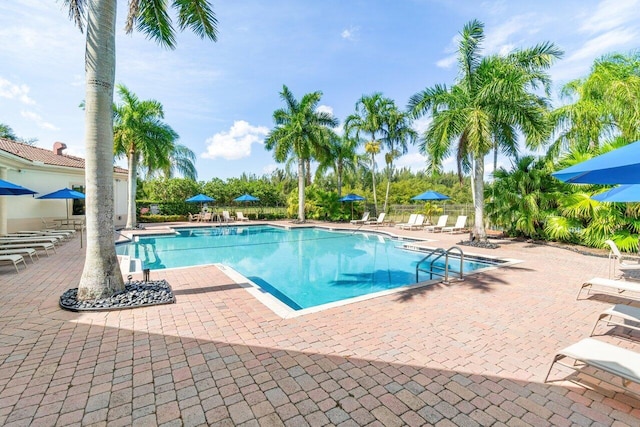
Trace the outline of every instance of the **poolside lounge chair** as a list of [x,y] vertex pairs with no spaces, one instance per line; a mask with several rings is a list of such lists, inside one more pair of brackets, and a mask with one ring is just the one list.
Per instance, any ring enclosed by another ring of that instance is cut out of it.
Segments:
[[622,255],[616,244],[611,240],[606,240],[605,242],[610,248],[609,257],[610,261],[609,270],[609,279],[616,275],[615,268],[616,270],[615,264],[612,269],[612,264],[616,263],[619,270],[636,270],[640,269],[640,258],[630,255],[626,254]]
[[10,243],[33,242],[48,242],[52,243],[56,245],[60,245],[64,238],[57,236],[27,236],[21,235],[11,234],[9,235],[0,236],[0,244],[5,243]]
[[10,244],[4,243],[0,243],[0,249],[2,250],[20,248],[33,248],[37,250],[44,250],[48,257],[49,255],[49,250],[53,250],[54,254],[56,251],[55,247],[53,243],[41,242],[26,242],[22,243],[14,243]]
[[448,215],[441,215],[438,220],[438,222],[434,225],[429,225],[424,227],[425,230],[431,232],[440,232],[446,225],[448,219]]
[[237,211],[236,214],[237,220],[240,221],[249,221],[249,218],[245,217],[241,211]]
[[371,220],[365,221],[366,226],[367,225],[371,225],[378,226],[384,225],[385,222],[384,219],[387,213],[383,212],[382,213],[381,212],[376,220]]
[[0,255],[14,255],[29,256],[33,264],[35,262],[33,257],[36,256],[36,259],[40,259],[35,249],[31,248],[25,248],[3,249],[0,245]]
[[208,212],[203,212],[205,213],[200,216],[200,221],[204,222],[208,222],[212,221],[213,217],[213,215],[212,213],[207,211]]
[[446,227],[442,227],[442,232],[449,232],[451,233],[464,231],[466,228],[466,224],[467,216],[462,215],[458,216],[458,217],[454,226]]
[[358,220],[351,220],[350,223],[353,224],[363,224],[370,219],[369,218],[370,213],[367,210],[365,213],[364,211],[362,218]]
[[19,273],[18,264],[21,263],[26,267],[26,263],[24,259],[21,255],[13,254],[11,255],[0,255],[0,263],[9,263],[13,264],[15,268],[17,273]]
[[[640,383],[640,354],[630,350],[611,344],[591,338],[586,338],[561,350],[555,355],[544,381],[546,383],[553,367],[557,363],[571,369],[578,371],[587,365],[622,378],[622,388],[626,387],[631,382]],[[573,359],[575,363],[567,363],[559,362],[565,358]],[[612,382],[601,379],[602,381],[613,385],[618,386]]]
[[195,222],[200,221],[200,214],[195,214],[189,213],[188,216],[188,220],[191,222]]
[[409,226],[415,224],[418,214],[410,214],[408,221],[406,223],[402,223],[396,224],[396,227],[401,228],[404,226]]
[[640,283],[628,281],[599,278],[592,278],[582,284],[576,297],[576,301],[579,298],[583,290],[587,288],[587,296],[592,291],[594,287],[597,288],[596,292],[635,300],[640,300]]
[[229,211],[223,211],[222,216],[222,221],[225,222],[234,222],[236,217],[230,216]]
[[598,324],[605,319],[608,326],[612,325],[619,326],[635,330],[640,330],[640,308],[622,304],[616,304],[600,313],[598,318],[595,323],[590,335],[593,336]]
[[423,228],[424,224],[425,218],[423,214],[417,214],[415,221],[411,224],[401,224],[400,227],[402,229],[410,230]]

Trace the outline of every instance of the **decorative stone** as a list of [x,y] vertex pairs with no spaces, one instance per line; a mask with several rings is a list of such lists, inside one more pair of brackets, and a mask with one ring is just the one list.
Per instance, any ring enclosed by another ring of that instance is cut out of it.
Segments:
[[170,286],[166,280],[146,281],[131,281],[125,284],[125,290],[115,294],[108,298],[90,301],[77,301],[77,295],[78,289],[74,288],[66,291],[60,296],[59,304],[62,308],[73,311],[102,311],[117,310],[164,304],[176,303],[175,297]]

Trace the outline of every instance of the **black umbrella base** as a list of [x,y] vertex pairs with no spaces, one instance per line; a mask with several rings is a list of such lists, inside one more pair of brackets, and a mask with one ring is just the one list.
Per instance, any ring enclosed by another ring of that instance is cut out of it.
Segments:
[[59,303],[61,308],[72,311],[107,311],[127,309],[173,303],[177,302],[170,286],[166,280],[157,280],[155,281],[133,281],[126,284],[124,291],[115,294],[108,298],[95,300],[81,301],[77,301],[77,288],[70,289],[66,291],[61,295]]

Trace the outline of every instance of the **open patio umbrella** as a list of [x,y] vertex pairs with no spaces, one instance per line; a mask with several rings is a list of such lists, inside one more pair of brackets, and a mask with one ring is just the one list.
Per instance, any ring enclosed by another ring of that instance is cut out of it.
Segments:
[[26,188],[1,179],[0,180],[0,195],[19,195],[32,194],[36,194],[37,192]]
[[598,156],[565,169],[552,173],[552,176],[562,181],[570,183],[601,184],[640,184],[640,140]]
[[451,198],[438,192],[431,190],[425,192],[411,198],[411,200],[422,200],[426,201],[435,200],[447,200]]
[[238,197],[234,199],[234,201],[239,202],[248,202],[259,201],[260,199],[249,194],[243,194],[243,195]]
[[197,195],[192,197],[185,200],[187,202],[200,202],[201,206],[199,211],[202,211],[204,202],[213,202],[216,200],[215,199],[209,196],[208,196],[201,193]]
[[65,199],[67,207],[66,214],[67,220],[69,219],[68,208],[68,199],[85,199],[85,195],[77,191],[66,188],[64,188],[54,192],[38,197],[38,199]]
[[353,202],[366,200],[365,199],[365,198],[359,195],[351,193],[348,194],[339,199],[340,202],[350,202],[351,204],[351,219],[353,219]]
[[640,184],[627,184],[625,185],[621,185],[605,192],[600,193],[591,197],[594,200],[602,202],[640,202]]

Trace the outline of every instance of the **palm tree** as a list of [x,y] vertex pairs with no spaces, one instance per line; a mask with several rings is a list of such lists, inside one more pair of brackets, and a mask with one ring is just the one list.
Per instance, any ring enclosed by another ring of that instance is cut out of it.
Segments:
[[15,141],[19,140],[18,139],[13,130],[10,126],[2,123],[0,123],[0,138],[3,138]]
[[319,164],[316,171],[316,176],[320,176],[330,169],[334,171],[336,178],[336,188],[339,199],[342,195],[343,177],[345,173],[355,172],[357,166],[360,162],[360,157],[356,152],[356,147],[360,144],[359,140],[346,136],[348,135],[339,136],[334,133],[332,133],[325,151],[318,158]]
[[517,146],[516,137],[519,131],[525,136],[527,146],[533,148],[542,143],[550,131],[547,115],[548,100],[534,93],[541,87],[547,95],[550,90],[550,79],[545,71],[563,53],[551,43],[543,43],[528,49],[518,50],[504,56],[496,55],[481,58],[480,49],[484,36],[483,24],[475,20],[464,25],[458,50],[459,79],[450,89],[440,84],[411,96],[409,107],[415,117],[420,117],[429,111],[433,119],[421,142],[421,151],[429,156],[428,166],[434,171],[440,171],[443,159],[455,152],[459,174],[472,170],[472,190],[475,212],[473,238],[485,239],[484,218],[484,158],[497,143],[502,147]]
[[[113,183],[111,178],[113,174],[113,96],[115,76],[115,29],[117,0],[63,0],[69,8],[70,17],[82,32],[86,21],[85,83],[85,142],[86,150],[85,169],[87,242],[85,263],[78,290],[78,299],[85,300],[105,297],[125,288],[115,250],[114,228]],[[167,1],[138,0],[130,1],[126,29],[129,34],[134,27],[165,47],[175,48],[175,31],[169,14]],[[171,0],[171,5],[176,12],[179,30],[191,29],[200,37],[216,41],[216,19],[208,0]]]
[[387,147],[388,151],[385,155],[387,178],[387,184],[383,212],[387,212],[387,208],[391,181],[394,173],[394,166],[393,161],[397,158],[407,153],[409,143],[413,144],[417,138],[417,133],[411,126],[411,119],[408,113],[399,111],[394,105],[390,109],[386,118],[385,135],[381,142]]
[[573,149],[588,153],[598,150],[603,143],[619,136],[628,141],[640,139],[640,128],[637,124],[640,120],[640,52],[627,55],[606,55],[596,60],[588,77],[571,81],[564,86],[561,93],[563,97],[574,102],[560,107],[553,112],[554,121],[558,130],[558,137],[549,150],[549,155],[556,156],[563,150]]
[[283,163],[289,158],[296,158],[298,166],[298,221],[305,222],[305,163],[312,158],[314,154],[320,152],[329,139],[330,127],[338,126],[338,120],[328,113],[316,111],[323,92],[317,91],[304,95],[299,102],[285,85],[283,85],[283,89],[280,95],[287,107],[276,110],[273,114],[273,118],[276,125],[265,138],[265,149],[274,151],[274,157],[277,162]]
[[374,93],[373,95],[367,96],[362,96],[355,105],[355,113],[348,116],[345,122],[344,128],[347,135],[352,135],[359,139],[361,133],[367,134],[371,136],[371,140],[365,145],[365,150],[371,158],[372,188],[373,192],[375,213],[378,214],[375,174],[375,155],[380,152],[380,143],[378,140],[378,135],[382,136],[389,111],[393,106],[393,101],[383,97],[381,93]]
[[174,166],[172,162],[177,157],[181,159],[180,167],[185,167],[184,163],[190,163],[190,167],[185,168],[189,171],[194,171],[196,167],[187,159],[196,157],[188,148],[175,143],[179,136],[170,126],[162,121],[164,114],[162,104],[155,100],[141,100],[123,85],[117,85],[117,91],[123,103],[114,107],[114,152],[116,156],[125,156],[128,160],[128,216],[126,228],[132,229],[136,227],[136,194],[138,170],[138,163],[142,163],[150,173],[158,170],[170,172]]

